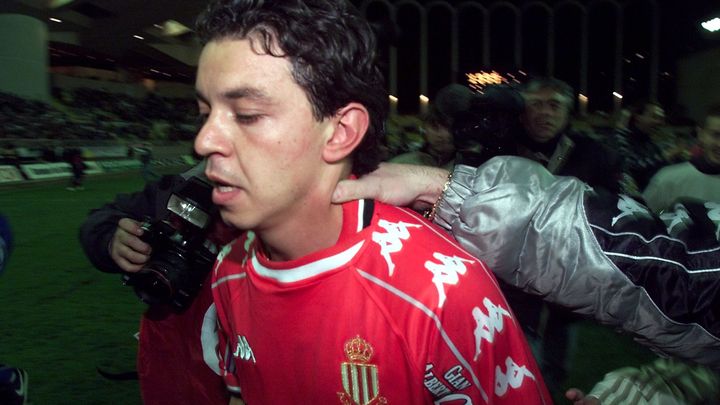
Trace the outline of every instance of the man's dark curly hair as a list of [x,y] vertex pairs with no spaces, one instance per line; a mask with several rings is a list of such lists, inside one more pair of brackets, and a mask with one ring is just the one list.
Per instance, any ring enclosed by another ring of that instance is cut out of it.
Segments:
[[376,40],[370,26],[346,0],[218,0],[211,3],[196,22],[196,31],[203,44],[219,39],[252,39],[261,51],[274,56],[287,57],[291,63],[293,78],[305,92],[312,106],[315,119],[319,120],[333,116],[339,109],[351,102],[357,102],[365,106],[369,112],[370,118],[369,128],[362,142],[355,150],[353,156],[353,173],[360,175],[373,171],[382,159],[381,149],[384,133],[384,123],[388,109],[388,98],[384,86],[384,81],[376,60]]

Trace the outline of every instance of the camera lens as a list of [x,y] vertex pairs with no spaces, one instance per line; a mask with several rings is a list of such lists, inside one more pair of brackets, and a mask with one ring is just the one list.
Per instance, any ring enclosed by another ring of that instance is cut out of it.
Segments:
[[169,302],[173,295],[173,288],[171,283],[162,271],[152,268],[147,267],[133,276],[133,286],[137,295],[142,301],[152,305]]

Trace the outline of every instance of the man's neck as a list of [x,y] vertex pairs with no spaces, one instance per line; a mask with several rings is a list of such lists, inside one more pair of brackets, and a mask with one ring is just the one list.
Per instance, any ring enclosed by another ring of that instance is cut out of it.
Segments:
[[272,261],[285,261],[294,260],[320,250],[328,248],[336,244],[339,238],[343,221],[343,210],[341,205],[331,203],[332,192],[339,179],[335,177],[334,181],[324,182],[318,178],[318,184],[332,184],[332,186],[320,186],[311,193],[308,193],[304,201],[296,205],[296,210],[291,213],[288,218],[281,219],[273,226],[256,230],[256,234],[262,242],[266,254]]

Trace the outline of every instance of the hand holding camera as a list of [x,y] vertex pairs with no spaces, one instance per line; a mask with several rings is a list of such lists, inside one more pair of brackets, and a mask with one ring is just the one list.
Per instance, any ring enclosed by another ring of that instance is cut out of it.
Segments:
[[167,203],[165,215],[161,218],[148,218],[142,223],[126,218],[120,220],[110,246],[111,257],[124,272],[122,278],[125,284],[132,287],[139,298],[144,302],[151,305],[169,305],[174,309],[182,311],[190,304],[202,285],[213,264],[218,251],[217,245],[208,238],[208,233],[217,214],[211,200],[212,187],[202,179],[192,177],[180,185],[170,197]]
[[112,239],[109,248],[110,256],[123,271],[130,272],[136,272],[142,269],[145,263],[149,260],[152,250],[151,246],[141,239],[144,232],[141,227],[140,223],[129,218],[123,218],[118,222],[118,226]]

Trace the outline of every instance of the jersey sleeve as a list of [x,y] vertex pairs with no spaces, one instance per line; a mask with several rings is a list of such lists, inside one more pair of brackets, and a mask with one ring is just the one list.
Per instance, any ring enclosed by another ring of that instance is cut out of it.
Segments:
[[456,256],[456,274],[446,264],[444,272],[436,272],[432,282],[444,289],[445,298],[440,307],[436,309],[438,328],[430,340],[428,358],[425,368],[424,385],[438,403],[539,404],[552,402],[521,329],[490,271],[480,261],[463,259]]

